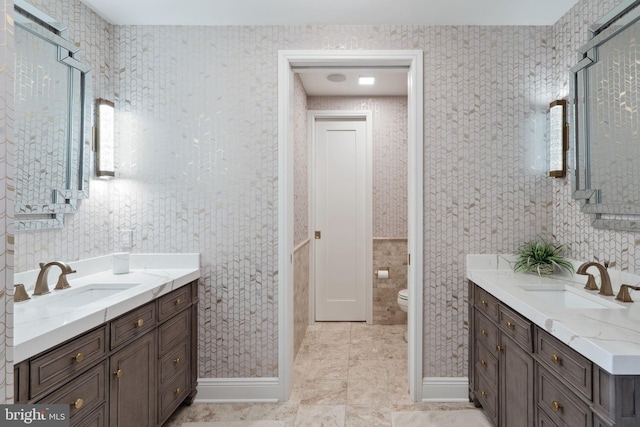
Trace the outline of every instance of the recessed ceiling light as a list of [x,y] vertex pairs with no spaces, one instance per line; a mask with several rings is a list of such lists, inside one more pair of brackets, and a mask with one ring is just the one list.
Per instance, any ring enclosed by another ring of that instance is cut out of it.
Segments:
[[327,80],[331,81],[332,82],[336,82],[338,83],[346,81],[347,77],[345,75],[341,74],[331,74],[327,76]]
[[373,77],[361,77],[363,76],[359,77],[359,84],[362,85],[373,85],[375,82],[375,78]]

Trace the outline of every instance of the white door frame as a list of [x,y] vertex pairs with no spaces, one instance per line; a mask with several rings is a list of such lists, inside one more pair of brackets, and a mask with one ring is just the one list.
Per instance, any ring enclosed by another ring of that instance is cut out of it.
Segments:
[[347,51],[342,50],[284,50],[278,52],[278,240],[278,381],[280,392],[279,400],[288,401],[292,388],[293,366],[293,256],[294,244],[293,221],[294,180],[293,167],[293,109],[294,67],[363,67],[408,66],[408,250],[411,261],[408,268],[409,303],[408,308],[408,363],[410,396],[413,401],[422,401],[423,371],[423,192],[423,52],[419,50]]
[[[364,119],[366,124],[366,139],[365,182],[366,193],[365,198],[365,207],[366,215],[364,219],[366,224],[365,233],[365,271],[370,273],[365,274],[365,297],[366,301],[365,314],[367,324],[372,324],[373,320],[373,241],[372,194],[373,190],[372,171],[373,156],[372,149],[372,112],[363,110],[308,110],[307,116],[308,124],[308,139],[311,143],[309,153],[309,226],[313,227],[316,221],[315,214],[315,190],[316,186],[315,175],[316,119]],[[315,322],[315,302],[316,280],[315,246],[311,235],[310,258],[309,320],[311,324]],[[309,230],[312,235],[314,230]]]

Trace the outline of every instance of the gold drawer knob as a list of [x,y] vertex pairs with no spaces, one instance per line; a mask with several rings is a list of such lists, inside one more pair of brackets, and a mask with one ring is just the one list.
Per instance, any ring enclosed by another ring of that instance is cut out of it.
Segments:
[[175,391],[176,396],[177,395],[181,394],[183,390],[181,390],[183,389],[179,387],[179,389],[178,387]]
[[496,351],[498,352],[502,352],[504,349],[505,348],[500,345],[497,345],[496,347]]
[[487,365],[487,362],[484,360],[480,360],[480,365],[484,367],[488,366]]
[[487,397],[488,393],[485,391],[481,391],[480,394],[482,397]]
[[119,378],[122,377],[123,373],[124,372],[120,369],[118,369],[118,370],[114,372],[114,375]]
[[552,354],[551,357],[552,362],[556,364],[560,364],[562,360],[562,357],[555,354]]
[[73,358],[76,363],[80,363],[84,360],[85,356],[82,352],[80,352]]
[[514,329],[515,325],[511,322],[507,321],[506,324],[507,328],[512,329]]
[[177,300],[176,298],[175,305],[180,305],[184,302],[183,301],[181,298],[178,298]]
[[81,409],[84,403],[83,399],[79,398],[74,402],[72,404],[75,409]]
[[558,412],[562,410],[563,409],[563,405],[559,402],[555,401],[552,401],[551,406],[554,411]]
[[179,358],[178,358],[174,360],[174,362],[177,366],[178,365],[183,361]]
[[481,335],[486,336],[488,335],[487,331],[483,329],[480,331]]
[[142,327],[144,325],[144,321],[143,319],[139,319],[136,323],[137,327]]
[[488,305],[486,301],[485,300],[481,300],[480,303],[482,305],[486,307]]

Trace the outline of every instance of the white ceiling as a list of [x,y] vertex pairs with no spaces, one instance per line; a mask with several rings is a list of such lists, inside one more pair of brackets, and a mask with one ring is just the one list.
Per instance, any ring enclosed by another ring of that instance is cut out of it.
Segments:
[[[407,95],[407,87],[408,69],[306,69],[304,70],[298,70],[301,80],[306,92],[310,96],[380,96]],[[359,85],[358,81],[360,76],[367,77],[374,77],[376,80],[374,86],[365,86]],[[333,82],[328,80],[327,76],[333,74],[343,74],[347,79],[343,82]]]
[[443,25],[552,25],[579,0],[132,0],[81,0],[111,23],[119,25],[286,25],[309,24],[402,24]]
[[[279,25],[336,24],[365,25],[373,24],[460,25],[552,25],[579,0],[133,0],[81,0],[109,22],[118,25]],[[336,70],[308,70],[300,73],[307,95],[327,96],[348,95],[357,96],[406,95],[407,71],[389,70],[339,70],[348,77],[344,83],[329,82],[325,77]],[[364,87],[357,85],[357,77],[365,74],[376,76],[376,86]]]

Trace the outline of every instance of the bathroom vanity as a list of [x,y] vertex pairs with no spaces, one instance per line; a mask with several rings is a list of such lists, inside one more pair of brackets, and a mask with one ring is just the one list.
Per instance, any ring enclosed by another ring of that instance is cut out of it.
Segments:
[[[69,275],[70,288],[16,304],[15,385],[15,403],[70,403],[71,426],[161,426],[182,403],[191,403],[196,394],[197,378],[197,350],[198,254],[180,255],[132,256],[132,269],[129,274],[115,275],[108,270],[84,275],[74,280]],[[77,301],[83,295],[96,298],[72,310],[65,306],[65,301]],[[104,267],[109,261],[107,256],[97,262]],[[81,265],[73,267],[79,271],[88,269]],[[95,264],[90,270],[101,270]]]
[[[569,276],[562,278],[540,277],[528,274],[513,273],[508,259],[500,256],[469,255],[467,259],[467,275],[469,281],[469,391],[471,400],[483,408],[496,426],[533,426],[628,427],[640,425],[640,293],[635,293],[638,303],[619,303],[612,297],[604,297],[582,289],[585,280]],[[615,291],[621,283],[614,283]]]

